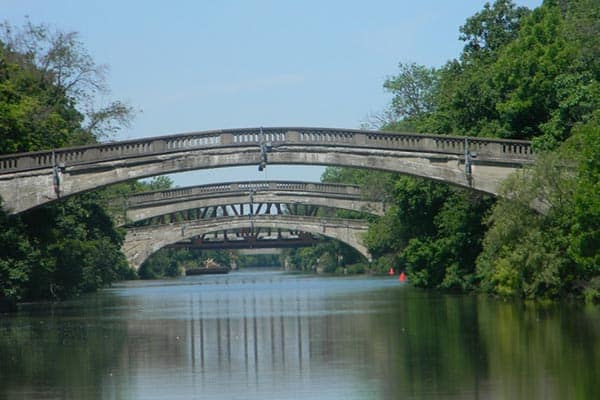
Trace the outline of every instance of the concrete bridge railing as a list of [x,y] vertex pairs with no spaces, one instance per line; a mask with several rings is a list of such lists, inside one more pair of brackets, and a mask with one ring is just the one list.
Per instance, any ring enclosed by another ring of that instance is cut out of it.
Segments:
[[250,201],[257,205],[268,204],[303,205],[313,207],[321,207],[342,209],[378,215],[383,215],[385,211],[385,205],[382,201],[370,200],[361,193],[360,187],[353,185],[284,181],[254,181],[252,182],[237,182],[202,185],[136,194],[126,198],[113,200],[112,206],[118,224],[123,225],[155,217],[193,210],[206,209],[213,207],[232,207],[233,211],[235,206],[240,207],[243,213],[243,205],[248,206]]
[[246,129],[223,130],[173,135],[53,150],[0,156],[0,174],[10,172],[52,167],[56,165],[75,165],[120,159],[127,157],[146,156],[186,150],[257,145],[263,140],[270,143],[274,146],[291,144],[306,145],[332,145],[408,151],[433,152],[448,154],[465,155],[467,140],[470,152],[477,152],[480,159],[518,163],[533,160],[534,157],[530,142],[526,141],[472,137],[468,138],[451,136],[338,129],[322,128],[250,128]]
[[325,165],[364,168],[393,172],[422,177],[488,193],[496,194],[501,182],[516,169],[535,160],[530,142],[510,140],[459,137],[320,128],[252,128],[183,134],[42,152],[8,155],[0,157],[0,193],[5,211],[12,213],[18,213],[51,201],[77,193],[126,180],[199,169],[261,164],[268,157],[268,165]]
[[233,194],[246,193],[273,192],[305,193],[337,195],[347,197],[353,196],[358,199],[361,197],[361,191],[359,186],[339,184],[303,182],[295,181],[247,181],[243,182],[234,182],[202,185],[171,189],[159,191],[146,192],[128,196],[126,200],[128,207],[149,203],[177,201],[177,200],[193,197],[225,196]]

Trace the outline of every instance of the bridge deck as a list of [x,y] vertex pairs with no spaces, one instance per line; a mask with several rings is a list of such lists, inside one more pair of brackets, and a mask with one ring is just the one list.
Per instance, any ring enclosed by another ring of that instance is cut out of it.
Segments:
[[230,182],[214,184],[201,185],[157,191],[139,193],[127,197],[127,206],[132,207],[143,206],[168,202],[176,202],[192,198],[212,197],[215,196],[221,197],[231,195],[266,192],[301,193],[313,193],[331,196],[339,195],[348,198],[352,197],[357,199],[361,198],[361,191],[359,186],[351,185],[328,183],[321,183],[294,181],[246,181],[242,182]]
[[464,155],[467,141],[471,152],[477,152],[479,158],[500,162],[521,163],[533,160],[534,157],[530,141],[496,139],[479,137],[463,137],[427,134],[399,133],[344,129],[292,127],[254,128],[208,131],[180,134],[59,149],[0,156],[0,175],[12,172],[48,168],[57,165],[78,165],[141,156],[155,155],[197,149],[204,149],[224,147],[240,147],[259,144],[264,140],[273,146],[290,145],[325,145],[438,153]]
[[200,169],[250,165],[321,165],[372,169],[421,177],[496,195],[503,180],[515,170],[535,160],[530,141],[459,137],[421,134],[318,128],[251,128],[182,134],[41,152],[7,155],[0,157],[0,190],[4,211],[16,213],[78,193],[127,180]]

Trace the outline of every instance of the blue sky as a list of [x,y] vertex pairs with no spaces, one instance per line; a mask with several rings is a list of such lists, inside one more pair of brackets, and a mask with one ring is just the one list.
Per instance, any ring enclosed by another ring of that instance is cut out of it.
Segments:
[[[445,1],[439,0],[304,1],[247,0],[146,1],[112,0],[93,1],[75,0],[0,0],[0,17],[16,25],[22,24],[26,15],[35,23],[45,23],[65,31],[77,31],[96,62],[110,66],[108,82],[112,90],[111,98],[125,100],[140,111],[131,127],[117,134],[115,140],[202,130],[256,126],[312,126],[356,128],[372,114],[382,111],[391,100],[381,87],[385,78],[396,73],[398,62],[414,62],[436,67],[459,54],[463,44],[458,40],[458,27],[486,3],[482,0]],[[323,168],[270,166],[263,173],[254,167],[232,168],[202,171],[173,176],[179,186],[236,180],[275,179],[318,180]],[[541,4],[541,0],[518,0],[517,4],[532,8]]]

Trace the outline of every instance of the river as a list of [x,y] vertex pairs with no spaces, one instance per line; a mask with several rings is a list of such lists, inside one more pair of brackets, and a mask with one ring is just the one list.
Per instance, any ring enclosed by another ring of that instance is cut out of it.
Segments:
[[539,306],[501,301],[483,296],[447,295],[413,289],[392,278],[333,278],[286,274],[274,271],[256,270],[217,276],[198,276],[172,280],[127,282],[96,294],[57,304],[25,304],[17,313],[0,315],[0,399],[415,399],[600,399],[600,310],[596,307],[565,305]]

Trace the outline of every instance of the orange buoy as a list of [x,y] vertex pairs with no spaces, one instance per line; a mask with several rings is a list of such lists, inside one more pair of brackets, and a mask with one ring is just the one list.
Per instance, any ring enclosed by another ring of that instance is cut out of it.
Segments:
[[407,279],[405,274],[404,271],[402,271],[399,276],[399,281],[401,282],[405,282],[406,280]]

